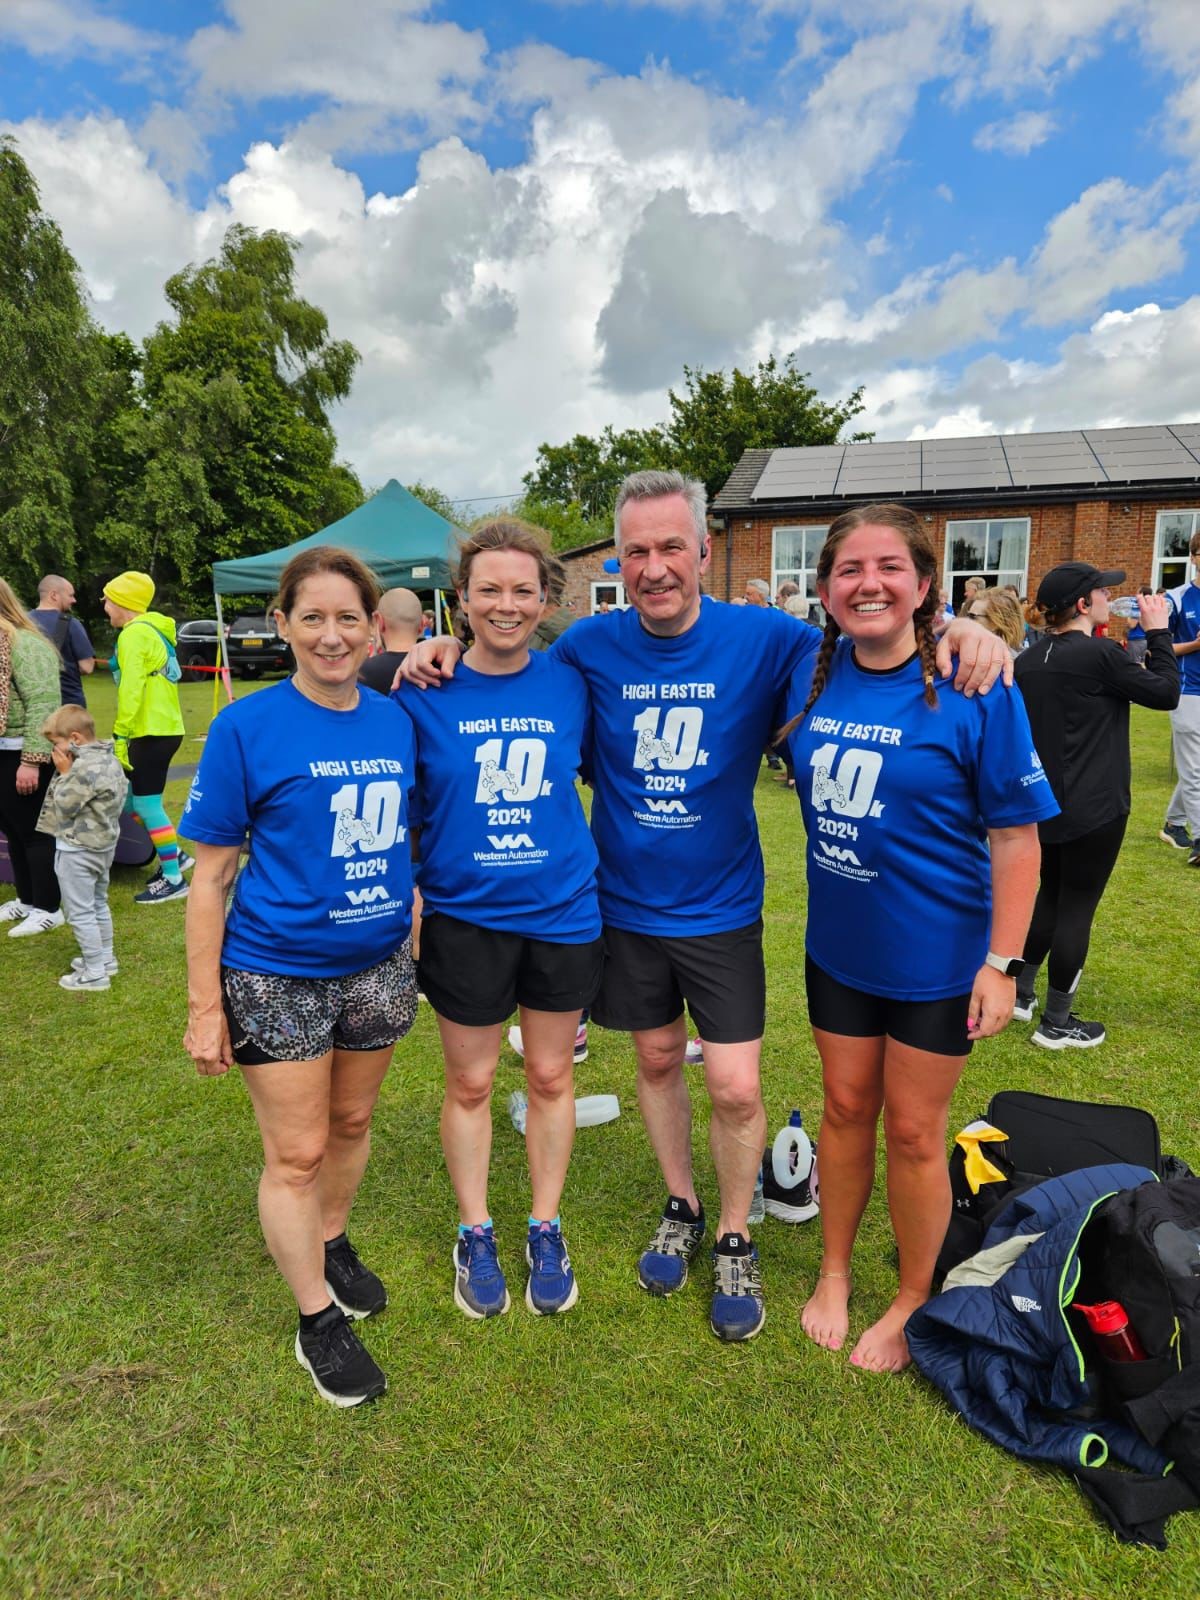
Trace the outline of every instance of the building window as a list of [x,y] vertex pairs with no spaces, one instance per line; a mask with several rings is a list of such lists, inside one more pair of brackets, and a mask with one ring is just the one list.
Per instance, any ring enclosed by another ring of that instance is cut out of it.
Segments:
[[591,581],[591,613],[595,615],[603,610],[625,609],[628,604],[623,583],[609,580],[609,581]]
[[945,581],[951,592],[952,603],[956,612],[962,607],[966,580],[971,577],[982,577],[989,588],[1015,584],[1021,596],[1026,594],[1030,525],[1029,518],[995,518],[949,521],[946,526]]
[[778,527],[773,530],[772,553],[772,596],[776,595],[781,584],[787,581],[795,582],[806,599],[816,601],[816,571],[817,559],[828,532],[828,525],[813,527]]
[[1158,512],[1156,519],[1156,533],[1152,587],[1168,589],[1186,584],[1189,579],[1189,548],[1192,537],[1200,525],[1200,510],[1183,510]]

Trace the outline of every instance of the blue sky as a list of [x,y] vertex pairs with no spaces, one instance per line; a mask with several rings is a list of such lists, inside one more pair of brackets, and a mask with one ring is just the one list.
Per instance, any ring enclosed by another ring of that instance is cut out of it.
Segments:
[[867,424],[882,438],[1197,419],[1200,312],[1196,267],[1200,197],[1200,5],[1194,0],[861,0],[681,0],[489,4],[397,0],[6,0],[0,6],[0,128],[14,135],[83,270],[99,319],[141,337],[165,312],[160,286],[170,273],[213,252],[230,222],[286,229],[301,242],[301,287],[364,354],[355,392],[336,417],[343,452],[369,483],[422,477],[457,497],[513,492],[541,441],[661,419],[684,364],[726,367],[792,351],[828,399],[863,385]]

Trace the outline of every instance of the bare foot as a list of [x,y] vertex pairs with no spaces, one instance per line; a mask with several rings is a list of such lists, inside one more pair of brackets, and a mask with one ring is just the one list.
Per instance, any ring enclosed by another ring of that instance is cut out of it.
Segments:
[[804,1307],[801,1316],[801,1325],[806,1334],[821,1347],[836,1351],[842,1347],[848,1332],[848,1302],[851,1290],[850,1273],[825,1274],[821,1273],[811,1296]]
[[897,1296],[882,1317],[862,1334],[850,1356],[850,1363],[864,1370],[879,1372],[898,1372],[912,1362],[903,1331],[907,1319],[923,1301],[922,1297],[906,1293]]

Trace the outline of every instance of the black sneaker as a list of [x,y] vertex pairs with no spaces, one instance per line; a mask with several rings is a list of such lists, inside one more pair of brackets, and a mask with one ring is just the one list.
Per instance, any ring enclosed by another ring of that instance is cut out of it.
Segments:
[[1178,849],[1186,850],[1191,849],[1193,842],[1185,825],[1179,824],[1172,824],[1165,822],[1158,836],[1162,841]]
[[383,1394],[387,1387],[386,1378],[348,1323],[344,1314],[335,1304],[320,1315],[316,1326],[309,1331],[298,1329],[295,1345],[296,1360],[309,1372],[318,1391],[329,1402],[341,1408],[353,1407]]
[[788,1223],[797,1224],[810,1220],[818,1214],[819,1208],[811,1189],[811,1172],[797,1183],[792,1173],[792,1181],[787,1185],[780,1184],[774,1173],[772,1148],[768,1147],[764,1152],[761,1174],[765,1213],[776,1219]]
[[365,1267],[344,1232],[337,1238],[325,1243],[325,1278],[326,1286],[336,1305],[351,1319],[365,1318],[382,1311],[388,1303],[387,1291],[378,1276]]
[[1066,1048],[1089,1048],[1102,1044],[1107,1036],[1102,1023],[1084,1021],[1071,1012],[1066,1022],[1060,1025],[1050,1024],[1044,1020],[1031,1036],[1033,1043],[1055,1050]]

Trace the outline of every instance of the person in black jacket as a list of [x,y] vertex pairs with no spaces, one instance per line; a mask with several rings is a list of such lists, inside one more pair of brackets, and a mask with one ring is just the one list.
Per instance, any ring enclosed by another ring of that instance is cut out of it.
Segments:
[[1168,629],[1168,606],[1163,596],[1138,595],[1139,611],[1148,646],[1145,666],[1135,665],[1113,639],[1092,636],[1109,618],[1109,588],[1124,581],[1124,571],[1102,571],[1085,562],[1067,562],[1051,570],[1040,584],[1036,600],[1046,619],[1047,632],[1015,659],[1015,678],[1026,704],[1036,749],[1060,808],[1060,815],[1038,825],[1042,852],[1040,886],[1024,951],[1024,969],[1018,977],[1014,1018],[1030,1021],[1036,1008],[1035,981],[1040,966],[1049,956],[1045,1007],[1032,1041],[1049,1049],[1093,1047],[1105,1041],[1103,1024],[1079,1019],[1072,1009],[1087,953],[1093,919],[1121,847],[1130,809],[1129,707],[1132,702],[1167,712],[1176,706],[1180,692],[1179,670]]

